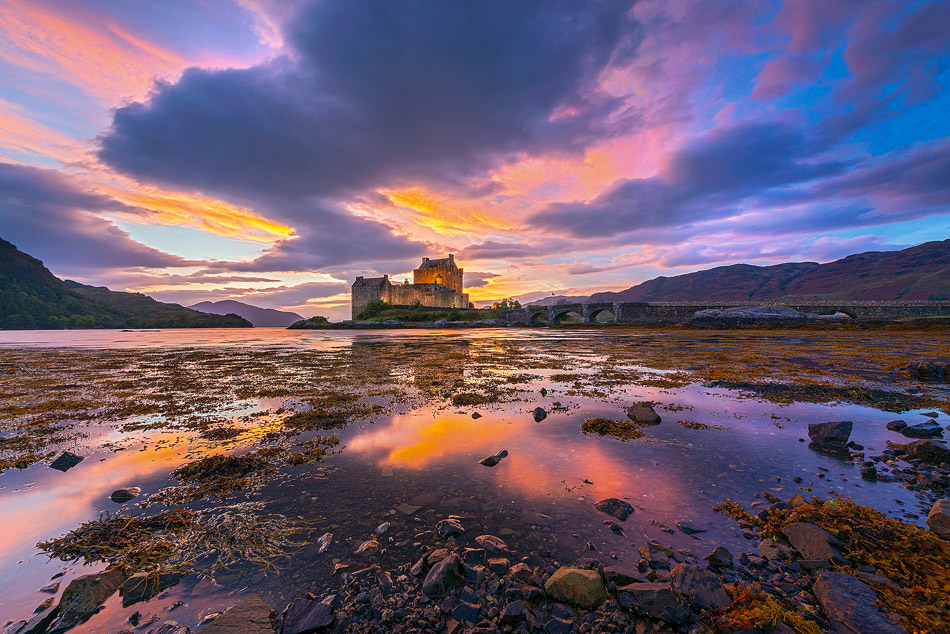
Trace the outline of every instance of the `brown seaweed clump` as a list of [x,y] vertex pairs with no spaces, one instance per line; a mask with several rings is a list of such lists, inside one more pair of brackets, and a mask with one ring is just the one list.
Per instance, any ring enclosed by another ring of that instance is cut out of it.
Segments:
[[607,418],[600,417],[587,420],[582,426],[582,431],[587,434],[596,434],[602,437],[609,436],[624,441],[641,438],[644,434],[642,425],[633,422],[612,420]]

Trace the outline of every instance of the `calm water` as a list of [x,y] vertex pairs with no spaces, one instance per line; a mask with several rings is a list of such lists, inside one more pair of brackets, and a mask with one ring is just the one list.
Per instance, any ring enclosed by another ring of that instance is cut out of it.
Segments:
[[[856,464],[812,451],[803,441],[808,423],[850,419],[856,424],[851,438],[866,447],[868,456],[880,454],[887,440],[903,440],[883,427],[895,414],[858,406],[799,403],[779,405],[696,384],[674,389],[620,385],[608,399],[566,395],[568,387],[537,371],[530,401],[457,408],[444,405],[408,408],[336,432],[345,448],[322,464],[291,468],[248,500],[263,502],[267,510],[313,522],[313,538],[332,531],[335,541],[324,555],[306,547],[278,572],[246,566],[218,579],[219,585],[190,577],[154,600],[123,610],[114,596],[103,611],[75,632],[119,631],[133,612],[173,619],[193,628],[203,614],[223,609],[247,592],[258,592],[278,611],[293,597],[330,588],[335,562],[361,567],[377,561],[400,563],[414,560],[417,550],[397,544],[451,514],[461,515],[469,538],[487,532],[499,534],[517,550],[549,553],[563,561],[592,554],[636,565],[638,547],[650,538],[703,556],[721,543],[735,552],[754,550],[731,519],[711,510],[727,497],[747,505],[769,491],[780,497],[843,494],[902,518],[919,522],[926,503],[900,485],[862,481]],[[55,573],[66,571],[61,583],[96,568],[64,564],[36,554],[35,544],[121,507],[107,498],[115,488],[136,485],[147,495],[171,483],[170,470],[215,448],[218,444],[186,433],[158,431],[124,433],[95,424],[84,427],[73,448],[87,458],[64,475],[41,464],[0,474],[0,622],[25,617],[48,595],[37,592]],[[490,342],[516,339],[542,344],[546,341],[599,337],[597,330],[356,331],[196,330],[156,331],[54,331],[0,332],[0,362],[6,349],[30,347],[39,355],[52,348],[136,349],[214,347],[317,349],[443,338]],[[623,402],[654,400],[664,423],[648,430],[645,440],[625,443],[580,433],[580,424],[595,416],[623,419]],[[609,530],[591,504],[605,497],[625,498],[637,508],[619,536]],[[383,539],[384,555],[357,556],[352,553],[385,520],[393,525]],[[551,409],[554,399],[571,405],[537,424],[530,413],[537,405]],[[480,466],[477,461],[504,448],[510,455],[493,469]],[[707,531],[691,538],[673,527],[681,519]],[[677,420],[698,421],[726,429],[686,429]],[[408,516],[393,509],[404,501],[422,508]],[[925,421],[920,412],[903,412],[900,417],[910,422]],[[238,441],[227,450],[240,451],[253,447],[253,440]],[[249,408],[274,408],[266,398]],[[552,392],[546,398],[537,393],[543,386]]]

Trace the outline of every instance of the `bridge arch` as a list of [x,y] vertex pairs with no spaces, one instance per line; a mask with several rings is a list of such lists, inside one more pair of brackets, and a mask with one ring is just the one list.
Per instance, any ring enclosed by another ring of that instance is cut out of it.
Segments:
[[543,326],[550,325],[548,316],[545,311],[537,311],[530,314],[528,321],[529,325],[539,326]]
[[565,318],[571,317],[570,321],[573,323],[584,323],[584,316],[581,311],[580,311],[575,308],[569,309],[556,309],[551,311],[550,325],[561,325]]
[[612,307],[602,307],[600,308],[594,308],[590,310],[588,317],[588,323],[594,324],[599,323],[612,323],[616,322],[616,315]]

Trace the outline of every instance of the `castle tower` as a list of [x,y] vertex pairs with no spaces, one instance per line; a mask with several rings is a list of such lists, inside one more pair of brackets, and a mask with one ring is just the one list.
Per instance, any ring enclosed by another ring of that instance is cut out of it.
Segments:
[[458,293],[463,293],[463,276],[464,270],[456,265],[453,254],[449,254],[447,258],[435,259],[423,258],[420,267],[413,271],[413,284],[439,284]]

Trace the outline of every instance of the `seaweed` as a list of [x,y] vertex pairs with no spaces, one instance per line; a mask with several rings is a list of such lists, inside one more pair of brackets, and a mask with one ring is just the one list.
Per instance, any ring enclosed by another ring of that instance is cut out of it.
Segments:
[[619,421],[601,417],[586,420],[581,429],[586,434],[596,434],[600,436],[610,436],[623,441],[641,438],[645,435],[643,431],[643,426],[637,423],[629,421]]

